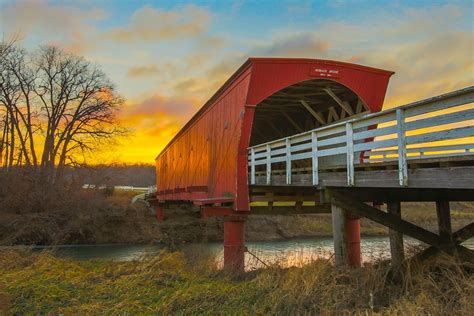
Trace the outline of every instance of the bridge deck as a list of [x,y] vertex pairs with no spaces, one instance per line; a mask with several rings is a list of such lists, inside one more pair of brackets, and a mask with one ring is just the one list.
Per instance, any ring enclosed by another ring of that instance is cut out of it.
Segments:
[[[460,156],[437,158],[430,158],[408,161],[407,166],[408,170],[407,175],[410,180],[405,188],[435,188],[458,189],[474,189],[474,155]],[[347,179],[347,171],[346,166],[334,166],[319,169],[319,182],[316,188],[333,187],[369,187],[400,188],[398,165],[396,161],[379,163],[362,163],[354,166],[354,181],[353,185],[349,185]],[[312,178],[312,172],[311,168],[302,168],[292,171],[291,180],[291,186],[308,186],[313,187]],[[272,181],[270,186],[288,186],[286,179],[286,170],[274,170],[271,177]],[[257,174],[255,178],[255,182],[254,186],[267,186],[265,174]]]

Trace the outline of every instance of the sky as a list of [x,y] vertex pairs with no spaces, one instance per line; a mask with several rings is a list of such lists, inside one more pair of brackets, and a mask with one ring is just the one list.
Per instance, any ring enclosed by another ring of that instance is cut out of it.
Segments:
[[339,60],[395,71],[390,83],[383,108],[389,108],[472,85],[474,81],[474,64],[473,1],[283,1],[222,0],[218,1],[131,1],[93,0],[59,1],[35,0],[20,1],[0,0],[0,33],[5,38],[16,36],[24,47],[34,49],[43,44],[57,45],[69,52],[81,55],[104,70],[126,102],[119,119],[121,124],[130,129],[130,135],[113,147],[104,149],[96,155],[95,162],[153,163],[157,154],[203,104],[248,57],[302,57]]

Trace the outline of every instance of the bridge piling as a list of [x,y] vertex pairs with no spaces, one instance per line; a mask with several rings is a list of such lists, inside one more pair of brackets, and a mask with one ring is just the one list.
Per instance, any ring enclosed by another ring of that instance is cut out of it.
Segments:
[[436,201],[436,208],[438,223],[439,235],[441,239],[445,242],[452,243],[452,232],[451,223],[450,208],[449,201],[442,200],[444,201]]
[[[403,234],[400,233],[393,229],[389,229],[389,236],[391,256],[391,262],[392,266],[395,270],[399,270],[404,260],[404,251]],[[401,219],[401,203],[398,201],[387,202],[387,212]]]
[[156,206],[155,209],[155,216],[157,221],[161,223],[162,221],[163,223],[164,218],[164,214],[163,207],[161,206]]
[[245,262],[245,240],[244,236],[245,228],[245,223],[246,219],[245,216],[224,216],[224,270],[233,273],[239,273],[244,272]]
[[450,245],[446,248],[448,253],[457,255],[456,247],[454,243],[452,230],[451,219],[450,205],[449,201],[445,200],[436,201],[436,209],[438,224],[438,234],[443,244]]
[[332,217],[332,221],[333,239],[334,244],[335,266],[342,266],[346,263],[347,259],[347,252],[345,236],[345,228],[346,224],[345,217],[345,213],[343,209],[333,204],[331,206]]
[[347,257],[347,264],[351,267],[361,267],[362,262],[361,257],[361,251],[360,228],[360,218],[355,216],[350,215],[346,215],[346,229],[345,234],[346,232],[347,252],[348,252]]
[[347,264],[351,267],[361,267],[360,231],[360,219],[350,215],[343,209],[333,204],[331,205],[332,215],[333,234],[334,246],[335,262],[336,266],[343,266]]

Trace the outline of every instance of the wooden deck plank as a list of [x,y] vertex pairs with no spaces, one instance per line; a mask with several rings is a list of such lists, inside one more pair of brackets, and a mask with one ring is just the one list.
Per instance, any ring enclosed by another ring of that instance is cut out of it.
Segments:
[[[446,167],[428,168],[408,169],[408,187],[415,188],[433,188],[456,189],[474,189],[474,166],[462,166],[458,167]],[[355,171],[355,178],[354,187],[367,187],[396,188],[400,187],[398,174],[398,170],[371,170],[369,171]],[[346,172],[320,172],[319,187],[348,187]],[[312,186],[312,178],[311,174],[294,174],[292,177],[292,185],[297,186]],[[285,175],[273,175],[272,180],[272,186],[288,186]],[[257,175],[255,185],[266,185],[266,177]]]

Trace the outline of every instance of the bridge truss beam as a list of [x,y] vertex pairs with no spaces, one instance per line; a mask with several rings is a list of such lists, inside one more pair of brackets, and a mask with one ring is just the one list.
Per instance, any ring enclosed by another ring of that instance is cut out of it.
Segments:
[[474,251],[473,251],[459,244],[464,240],[468,239],[474,235],[474,227],[473,223],[460,230],[453,234],[451,233],[450,222],[448,219],[449,207],[446,201],[437,201],[437,209],[440,234],[436,234],[414,224],[402,219],[395,212],[387,213],[369,205],[358,199],[343,193],[334,188],[327,188],[325,191],[325,200],[338,207],[345,210],[354,216],[365,217],[389,228],[397,232],[411,237],[430,245],[431,247],[427,249],[424,255],[425,257],[437,251],[442,251],[452,255],[457,254],[465,260],[474,262]]

